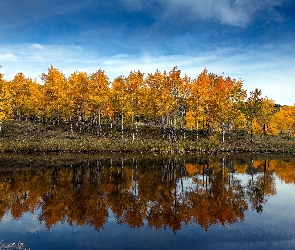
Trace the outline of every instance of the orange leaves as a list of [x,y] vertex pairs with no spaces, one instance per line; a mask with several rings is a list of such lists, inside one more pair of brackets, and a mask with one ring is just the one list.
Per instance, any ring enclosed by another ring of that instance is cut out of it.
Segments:
[[80,121],[81,120],[87,120],[90,114],[89,113],[90,108],[89,105],[90,87],[89,89],[90,81],[86,72],[74,72],[69,78],[69,92],[71,97],[71,101],[72,111],[73,117]]
[[291,106],[284,106],[279,109],[279,111],[274,114],[274,119],[273,121],[274,125],[280,133],[284,133],[293,134],[291,135],[295,136],[295,105]]
[[43,90],[44,92],[44,97],[45,109],[44,107],[46,117],[50,119],[54,119],[58,121],[65,118],[69,107],[69,89],[67,80],[63,73],[57,69],[52,66],[48,69],[48,74],[42,73],[42,79],[44,82]]
[[32,117],[39,118],[43,116],[45,104],[44,101],[44,93],[42,87],[42,86],[35,82],[30,82],[29,87],[28,85],[29,96],[26,101],[27,105],[27,111],[28,117]]
[[[191,82],[190,87],[191,94],[190,95],[190,110],[194,110],[196,113],[196,117],[195,119],[198,126],[203,120],[203,126],[209,126],[213,129],[219,129],[221,126],[223,130],[225,122],[227,125],[234,126],[238,111],[239,103],[243,100],[245,96],[245,92],[242,88],[242,81],[237,81],[229,77],[225,78],[222,76],[217,76],[213,74],[208,73],[207,69],[205,68],[194,81]],[[204,124],[205,119],[207,124]]]
[[131,116],[132,112],[132,101],[128,93],[128,86],[123,76],[114,79],[112,86],[112,99],[114,106],[115,111],[118,115],[122,115]]
[[26,101],[29,97],[28,86],[30,79],[25,78],[25,76],[21,73],[17,73],[13,79],[13,80],[8,82],[8,87],[11,98],[11,106],[13,114],[15,118],[20,118],[20,116],[24,114],[25,111]]
[[166,73],[167,72],[162,73],[158,71],[157,71],[153,74],[148,74],[147,78],[145,80],[145,84],[147,87],[149,91],[148,92],[148,97],[149,109],[153,119],[158,119],[167,114],[172,112],[172,108],[174,103],[174,101],[169,89],[169,82],[167,81],[168,77]]
[[192,130],[196,129],[196,122],[198,118],[197,113],[196,111],[190,109],[187,113],[185,118],[186,128]]
[[194,176],[197,172],[198,170],[196,165],[194,164],[188,163],[185,165],[186,169],[186,170],[189,176]]
[[223,141],[227,132],[247,128],[252,132],[276,135],[281,132],[295,135],[295,122],[294,107],[285,106],[280,109],[275,109],[275,102],[270,99],[261,97],[261,90],[255,89],[245,101],[246,92],[243,88],[243,81],[209,73],[206,68],[193,80],[186,75],[182,76],[180,70],[175,67],[169,72],[161,72],[149,73],[146,77],[139,71],[131,71],[127,77],[122,76],[115,78],[111,84],[105,72],[100,69],[90,75],[85,72],[75,72],[68,78],[59,70],[51,66],[46,73],[42,73],[43,86],[19,73],[10,81],[2,80],[4,75],[0,74],[0,122],[8,117],[12,111],[14,118],[35,118],[53,121],[84,121],[101,124],[101,119],[118,120],[119,117],[131,125],[136,124],[139,119],[156,124],[161,124],[165,128],[198,130],[203,129],[209,131],[222,131]]
[[8,87],[7,83],[3,78],[3,76],[0,72],[0,132],[1,130],[1,124],[3,121],[4,120],[8,118],[8,116],[11,112],[11,98]]
[[138,111],[139,111],[143,112],[142,107],[142,105],[144,101],[142,98],[143,91],[143,78],[144,74],[139,71],[133,71],[135,72],[130,72],[130,74],[125,79],[126,84],[127,98],[131,104],[131,108],[132,110],[131,112],[133,116],[137,115]]
[[92,116],[96,116],[100,113],[107,117],[111,117],[112,115],[112,107],[110,93],[109,81],[107,76],[103,70],[99,70],[92,74],[91,75],[89,85],[89,103],[92,115]]

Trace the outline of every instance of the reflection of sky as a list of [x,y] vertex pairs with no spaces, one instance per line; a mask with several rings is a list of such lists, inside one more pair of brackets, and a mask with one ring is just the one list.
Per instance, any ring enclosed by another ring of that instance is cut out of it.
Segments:
[[[275,179],[277,194],[269,197],[267,203],[263,205],[264,208],[262,213],[258,215],[249,208],[249,211],[245,213],[245,222],[241,224],[235,224],[228,230],[235,230],[237,234],[236,236],[236,240],[240,240],[240,242],[247,245],[248,249],[258,249],[258,245],[263,249],[295,249],[295,227],[294,229],[295,218],[294,214],[295,208],[295,194],[293,185],[287,185],[283,183],[277,178]],[[242,249],[246,249],[245,245]]]
[[191,192],[197,189],[197,183],[193,180],[197,178],[195,177],[183,177],[181,180],[179,179],[176,186],[176,192],[177,196],[180,196],[188,192]]
[[[99,232],[87,225],[80,227],[75,226],[71,227],[66,223],[59,223],[49,230],[44,228],[44,223],[38,222],[38,215],[41,210],[37,210],[33,213],[26,213],[18,220],[13,220],[10,214],[6,214],[0,224],[0,239],[6,242],[16,242],[20,241],[24,242],[26,246],[32,249],[186,249],[288,249],[295,249],[295,218],[294,214],[295,208],[295,186],[286,184],[275,178],[277,195],[268,197],[268,201],[264,206],[263,212],[259,215],[249,207],[249,210],[245,214],[245,220],[225,227],[218,225],[211,226],[207,233],[196,223],[189,224],[188,226],[183,225],[182,229],[175,234],[168,228],[167,230],[161,229],[148,228],[146,225],[138,229],[129,229],[127,224],[117,225],[113,212],[109,211],[109,220],[105,225],[103,230]],[[194,185],[191,178],[183,178],[183,184],[186,189],[190,189]],[[238,174],[238,179],[243,179],[243,184],[247,182],[251,176]],[[181,190],[178,185],[178,190]]]
[[6,213],[3,218],[0,224],[0,232],[6,231],[7,232],[31,232],[31,233],[39,231],[47,231],[44,227],[44,223],[40,223],[38,220],[38,216],[41,212],[40,208],[39,210],[35,210],[34,214],[30,213],[26,213],[18,220],[14,220],[11,215],[10,213]]
[[[178,179],[178,181],[176,185],[176,194],[179,196],[183,195],[183,194],[197,190],[206,190],[206,183],[202,184],[203,180],[203,175],[196,175],[191,177],[187,176],[180,179]],[[235,179],[240,181],[240,185],[244,187],[246,187],[248,182],[252,179],[251,175],[246,174],[234,173],[227,173],[228,176],[229,174],[231,180]],[[254,175],[253,176],[253,180],[255,180],[263,174],[264,173],[258,173]],[[207,189],[211,189],[210,188],[209,176],[207,176]],[[206,182],[206,176],[204,176],[204,182]]]

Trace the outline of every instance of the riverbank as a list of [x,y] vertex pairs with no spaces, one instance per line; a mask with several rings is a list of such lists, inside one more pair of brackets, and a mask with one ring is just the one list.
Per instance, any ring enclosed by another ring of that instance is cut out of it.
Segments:
[[45,124],[35,122],[23,121],[18,122],[14,121],[3,123],[3,129],[0,138],[0,152],[5,153],[59,152],[82,153],[110,153],[114,152],[135,153],[147,153],[151,152],[156,153],[193,153],[197,152],[206,153],[220,153],[224,152],[233,153],[262,153],[285,154],[295,154],[295,138],[284,135],[274,136],[254,135],[254,141],[251,143],[249,134],[232,134],[230,138],[226,138],[225,142],[221,142],[221,135],[217,133],[213,133],[209,136],[205,136],[197,139],[181,139],[177,141],[170,139],[161,139],[139,133],[133,141],[130,134],[125,134],[123,139],[117,134],[110,136],[105,136],[99,137],[95,134],[74,132],[66,130],[62,127],[56,126],[49,126]]

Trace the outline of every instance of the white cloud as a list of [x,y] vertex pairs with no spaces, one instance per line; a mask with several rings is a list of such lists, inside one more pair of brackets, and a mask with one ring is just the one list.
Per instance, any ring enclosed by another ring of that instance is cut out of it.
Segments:
[[170,15],[177,13],[179,9],[186,8],[187,12],[186,18],[192,20],[196,20],[201,19],[206,20],[210,20],[214,19],[221,22],[229,25],[236,26],[244,27],[248,25],[256,17],[254,16],[260,12],[268,13],[266,15],[278,21],[283,19],[282,18],[279,13],[275,10],[274,6],[281,6],[286,0],[268,0],[264,1],[250,0],[201,0],[197,1],[193,0],[184,0],[180,2],[179,0],[164,0],[168,3]]
[[[263,95],[273,99],[278,103],[292,105],[294,104],[295,82],[295,43],[290,43],[279,46],[265,45],[258,48],[252,47],[243,48],[237,47],[219,49],[205,53],[201,53],[197,56],[172,55],[168,56],[159,55],[155,56],[147,52],[139,56],[133,56],[125,54],[117,54],[109,57],[101,56],[94,51],[86,48],[73,46],[65,46],[43,45],[44,49],[40,50],[30,45],[8,46],[1,47],[0,52],[1,65],[2,65],[1,71],[8,80],[14,77],[15,73],[21,71],[28,77],[35,78],[40,82],[39,76],[52,65],[62,71],[66,76],[70,76],[75,70],[91,73],[96,71],[100,68],[104,70],[111,81],[116,77],[122,75],[127,76],[131,71],[138,70],[144,73],[154,73],[157,69],[161,71],[170,71],[176,65],[183,73],[194,79],[206,66],[210,72],[220,75],[225,71],[225,76],[244,80],[244,89],[251,91],[257,88],[261,89]],[[1,54],[2,50],[8,51],[6,54]]]
[[11,53],[7,53],[3,54],[0,53],[0,61],[5,61],[12,62],[17,60],[16,56],[15,55]]
[[41,44],[37,44],[35,43],[31,45],[31,48],[35,49],[44,50],[45,49]]

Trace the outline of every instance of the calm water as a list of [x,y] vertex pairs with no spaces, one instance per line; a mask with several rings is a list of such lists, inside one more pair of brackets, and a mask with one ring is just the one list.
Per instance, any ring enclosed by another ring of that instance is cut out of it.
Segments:
[[218,157],[199,155],[165,157],[128,155],[97,156],[49,155],[2,155],[0,161],[0,239],[3,244],[24,242],[23,249],[240,249],[295,249],[295,157],[287,157],[246,155]]

